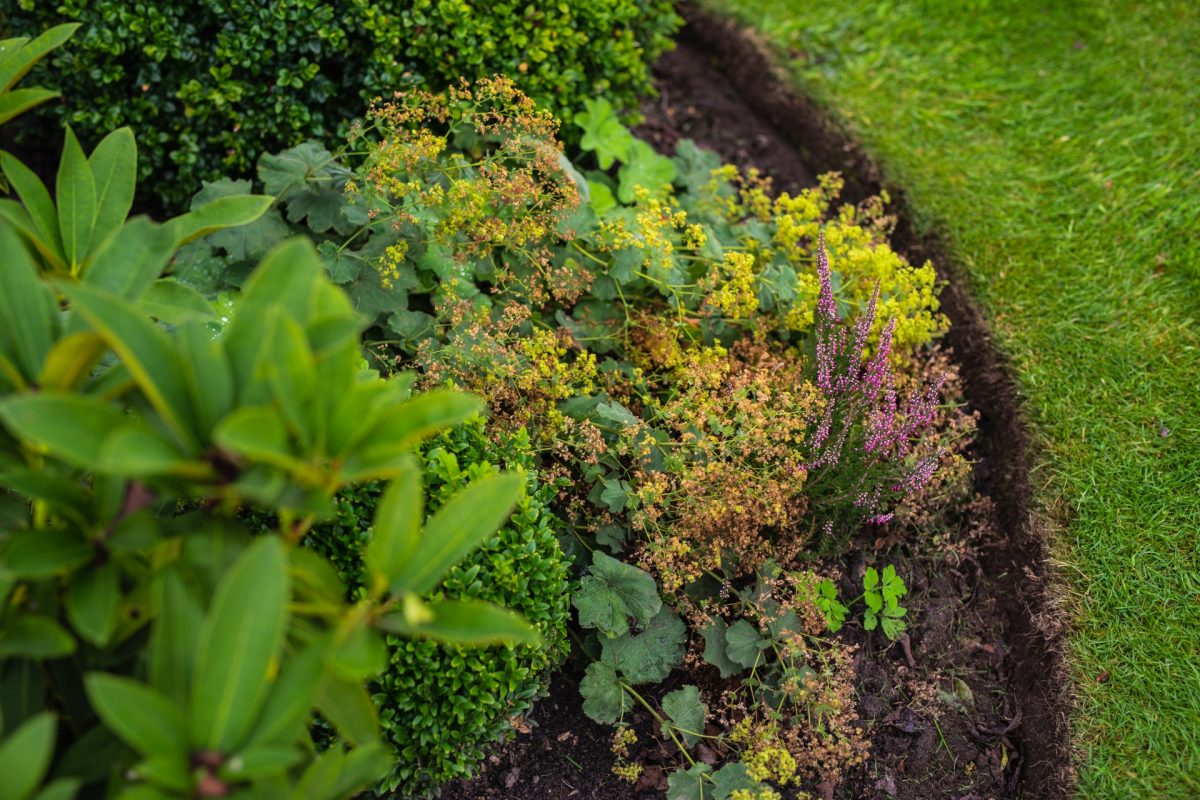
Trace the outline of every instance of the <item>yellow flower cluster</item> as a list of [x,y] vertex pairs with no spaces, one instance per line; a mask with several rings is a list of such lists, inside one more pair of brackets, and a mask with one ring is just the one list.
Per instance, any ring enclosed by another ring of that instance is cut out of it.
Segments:
[[755,261],[754,256],[748,253],[726,253],[720,265],[714,265],[707,282],[711,288],[706,298],[707,304],[721,311],[724,316],[730,319],[747,319],[758,311],[757,283],[754,269]]
[[534,391],[554,399],[565,399],[573,396],[591,394],[594,390],[594,383],[597,373],[596,355],[586,351],[579,353],[572,363],[564,360],[569,350],[555,332],[540,328],[519,342],[519,350],[528,362],[518,380],[519,385],[527,388],[531,395]]
[[728,796],[728,800],[781,800],[781,794],[769,787],[762,787],[756,790],[740,789],[735,790]]
[[386,288],[391,288],[400,275],[400,267],[408,252],[408,242],[402,239],[386,249],[383,256],[377,264],[377,268],[380,273],[382,286]]

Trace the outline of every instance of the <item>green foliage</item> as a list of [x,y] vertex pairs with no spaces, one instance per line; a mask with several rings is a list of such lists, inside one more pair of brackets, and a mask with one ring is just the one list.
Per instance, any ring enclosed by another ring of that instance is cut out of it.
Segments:
[[[567,565],[556,540],[557,523],[548,505],[554,489],[539,482],[527,436],[521,432],[490,439],[479,416],[429,441],[422,449],[425,483],[428,489],[426,537],[435,530],[435,521],[463,499],[479,505],[479,498],[468,495],[470,488],[497,476],[500,465],[524,479],[516,509],[506,524],[448,570],[438,583],[422,592],[440,615],[460,602],[487,601],[519,612],[539,634],[539,643],[516,647],[498,646],[477,650],[388,635],[385,671],[372,682],[371,694],[380,716],[383,739],[397,755],[395,765],[377,788],[400,797],[421,797],[448,780],[472,773],[488,746],[512,732],[511,720],[526,712],[547,684],[549,672],[565,656],[569,588]],[[387,512],[388,496],[379,485],[366,485],[343,493],[336,499],[337,515],[309,532],[304,543],[330,560],[355,596],[363,596],[371,582],[370,563],[380,541],[370,520]],[[409,500],[404,518],[420,520],[419,503]],[[455,510],[452,519],[464,518]]]
[[17,89],[13,88],[40,60],[69,39],[77,29],[79,25],[63,24],[45,31],[31,41],[28,37],[16,37],[0,41],[0,125],[58,96],[58,92],[38,87]]
[[[347,797],[379,780],[391,763],[365,683],[385,668],[384,633],[454,642],[539,647],[538,631],[517,615],[478,598],[449,600],[428,590],[452,575],[456,562],[494,535],[518,499],[522,478],[492,471],[444,501],[439,513],[422,526],[415,448],[422,440],[479,412],[477,399],[448,389],[411,397],[408,378],[386,379],[363,367],[359,320],[348,299],[325,278],[316,250],[305,241],[282,242],[249,273],[244,291],[221,324],[186,302],[158,315],[141,302],[180,243],[261,215],[265,198],[234,198],[161,226],[126,218],[133,193],[135,150],[129,131],[117,131],[87,157],[69,131],[53,202],[25,165],[5,154],[2,164],[21,201],[7,200],[0,227],[0,492],[5,512],[0,529],[0,765],[7,797],[70,798],[78,791],[163,798],[246,794],[325,798]],[[333,512],[336,492],[364,481],[388,481],[365,562],[371,583],[354,606],[329,562],[296,543],[318,521]],[[318,710],[347,742],[316,756],[306,722]],[[246,507],[272,514],[278,525],[253,538],[236,513]],[[160,289],[149,306],[168,308],[171,292]]]
[[897,574],[894,565],[886,565],[881,576],[873,567],[866,570],[863,579],[864,594],[862,598],[866,606],[864,613],[864,628],[869,631],[881,628],[889,640],[893,640],[906,630],[907,625],[903,618],[907,615],[907,609],[898,602],[908,591],[902,579]]
[[627,634],[631,618],[638,625],[647,625],[660,610],[662,605],[653,577],[641,569],[608,556],[599,550],[594,550],[592,563],[571,600],[579,613],[579,624],[585,628],[596,628],[604,637],[615,638]]
[[[252,0],[154,3],[133,6],[123,0],[67,0],[57,3],[17,0],[18,9],[0,13],[0,25],[23,36],[68,19],[82,27],[73,44],[50,59],[69,100],[54,112],[90,142],[109,130],[128,125],[137,131],[147,153],[141,174],[144,201],[178,209],[200,181],[247,174],[259,154],[344,130],[349,120],[360,115],[368,100],[405,86],[426,85],[438,89],[498,73],[509,75],[545,106],[561,113],[575,110],[585,98],[603,93],[623,108],[635,108],[639,97],[651,89],[649,66],[667,47],[679,20],[666,0],[589,0],[540,6],[506,1],[482,6],[461,2],[400,2],[396,0],[286,0],[265,5]],[[23,106],[53,95],[21,97]],[[30,129],[30,138],[45,131]]]
[[[1032,435],[1035,506],[1072,509],[1051,538],[1050,557],[1062,566],[1063,592],[1082,600],[1066,631],[1071,676],[1073,764],[1080,800],[1151,796],[1165,800],[1191,800],[1200,795],[1200,738],[1195,734],[1200,695],[1200,603],[1196,602],[1200,544],[1200,431],[1197,426],[1196,376],[1200,374],[1200,330],[1197,326],[1200,198],[1200,137],[1179,133],[1197,129],[1200,85],[1179,76],[1200,74],[1200,4],[1109,0],[1085,6],[1047,5],[1045,15],[998,4],[916,6],[856,0],[835,5],[792,0],[722,0],[790,62],[800,87],[841,119],[909,198],[912,217],[924,231],[936,228],[948,257],[962,264],[998,348],[1011,358]],[[793,61],[783,54],[819,50],[837,59]]]

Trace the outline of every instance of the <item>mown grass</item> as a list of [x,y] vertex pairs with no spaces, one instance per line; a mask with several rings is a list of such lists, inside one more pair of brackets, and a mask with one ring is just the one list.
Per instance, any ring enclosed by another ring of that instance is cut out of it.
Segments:
[[792,66],[798,82],[844,121],[883,165],[890,182],[906,189],[919,226],[936,229],[966,271],[1003,347],[1013,359],[1038,447],[1034,481],[1046,517],[1061,524],[1053,545],[1073,600],[1069,652],[1079,697],[1074,724],[1080,795],[1085,798],[1200,798],[1200,329],[1200,5],[1193,2],[885,2],[874,0],[709,0],[709,7],[732,14],[766,34]]

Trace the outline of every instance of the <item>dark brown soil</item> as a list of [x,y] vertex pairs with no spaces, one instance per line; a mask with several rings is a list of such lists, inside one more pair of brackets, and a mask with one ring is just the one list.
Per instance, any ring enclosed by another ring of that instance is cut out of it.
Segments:
[[[1068,731],[1069,691],[1045,586],[1048,571],[1042,539],[1029,510],[1028,438],[1020,418],[1018,397],[1004,358],[993,348],[984,320],[934,235],[917,233],[909,223],[902,190],[888,185],[899,220],[893,242],[914,261],[933,260],[946,281],[941,300],[953,326],[946,340],[961,366],[971,407],[981,415],[975,480],[979,491],[993,502],[985,536],[964,544],[955,554],[910,541],[870,555],[872,563],[894,562],[910,586],[911,639],[890,645],[880,636],[849,625],[841,636],[859,647],[856,684],[859,712],[872,745],[872,759],[838,787],[807,786],[814,796],[845,799],[980,800],[1011,798],[1057,800],[1071,795]],[[764,48],[745,32],[685,6],[687,22],[676,49],[655,68],[660,96],[645,103],[646,121],[637,132],[668,153],[680,138],[691,138],[742,167],[756,167],[772,177],[778,190],[793,191],[813,184],[815,173],[838,169],[847,180],[846,201],[857,202],[885,187],[880,171],[823,112],[790,90]],[[651,766],[636,788],[611,775],[610,730],[584,717],[573,673],[556,678],[549,696],[529,716],[534,729],[495,753],[475,780],[447,786],[441,800],[587,800],[646,800],[665,796],[662,768],[671,769],[671,752],[656,743],[646,719],[638,718],[642,741],[651,747],[639,756]],[[842,595],[851,596],[865,563],[860,551],[836,565],[845,576]]]

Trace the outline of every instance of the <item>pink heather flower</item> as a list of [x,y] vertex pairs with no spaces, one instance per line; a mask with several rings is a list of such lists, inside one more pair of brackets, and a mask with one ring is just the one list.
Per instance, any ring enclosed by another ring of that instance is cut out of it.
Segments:
[[894,518],[894,513],[889,512],[885,514],[875,516],[868,519],[866,524],[881,525],[886,524]]
[[824,233],[821,232],[818,240],[817,261],[818,274],[820,285],[820,292],[817,307],[817,312],[822,321],[834,323],[840,322],[836,309],[831,282],[831,270],[825,243]]
[[942,452],[928,457],[919,462],[914,468],[900,483],[892,487],[892,491],[911,496],[923,487],[932,477],[938,466]]

